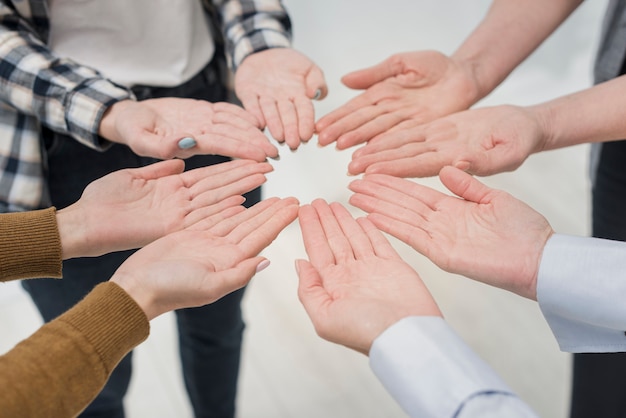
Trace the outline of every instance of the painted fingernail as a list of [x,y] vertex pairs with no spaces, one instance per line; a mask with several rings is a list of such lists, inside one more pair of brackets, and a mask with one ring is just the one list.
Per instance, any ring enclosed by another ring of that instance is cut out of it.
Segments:
[[186,137],[181,139],[178,143],[178,147],[181,149],[188,149],[193,147],[197,145],[197,143],[195,139],[191,137]]
[[265,259],[259,263],[256,268],[256,271],[257,273],[263,270],[269,266],[270,265],[270,261],[267,259]]
[[281,158],[280,155],[278,155],[274,157],[268,157],[275,161],[280,161]]
[[321,97],[322,93],[321,89],[317,89],[313,98],[311,99],[313,100],[317,100]]

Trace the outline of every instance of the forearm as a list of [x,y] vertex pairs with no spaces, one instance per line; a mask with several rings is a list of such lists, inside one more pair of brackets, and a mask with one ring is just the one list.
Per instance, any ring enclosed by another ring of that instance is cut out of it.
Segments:
[[476,101],[486,96],[495,88],[552,33],[582,2],[582,0],[557,0],[553,1],[531,0],[522,2],[513,0],[494,0],[486,16],[480,24],[454,53],[452,57],[463,66],[472,74],[477,88],[478,95]]
[[272,1],[246,0],[221,0],[214,2],[218,7],[225,38],[227,53],[235,70],[248,55],[270,48],[291,47],[291,22],[286,10],[279,0]]
[[132,93],[127,89],[115,84],[92,69],[54,55],[49,49],[46,44],[32,28],[30,23],[16,14],[8,6],[0,6],[0,76],[0,99],[16,109],[21,113],[35,117],[42,124],[53,130],[70,135],[80,142],[95,149],[101,146],[98,131],[100,120],[108,107],[115,102],[132,97]]
[[18,418],[37,417],[44,411],[47,416],[64,417],[77,416],[98,393],[106,382],[112,370],[131,349],[147,338],[149,331],[149,325],[142,311],[126,293],[113,283],[104,283],[96,287],[86,298],[60,317],[40,328],[37,332],[0,358],[0,387],[0,409],[3,415]]
[[626,76],[622,76],[582,91],[555,99],[545,103],[530,107],[542,123],[545,134],[545,142],[541,150],[550,150],[578,144],[618,140],[626,138],[626,118],[623,111],[626,107]]

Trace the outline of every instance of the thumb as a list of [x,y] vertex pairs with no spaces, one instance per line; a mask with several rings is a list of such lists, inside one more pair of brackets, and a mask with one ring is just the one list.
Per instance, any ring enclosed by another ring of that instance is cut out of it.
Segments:
[[135,169],[132,169],[137,177],[148,180],[163,177],[170,175],[181,174],[184,170],[185,164],[183,160],[175,159],[167,160],[151,164],[147,166]]
[[344,76],[341,80],[343,84],[352,89],[366,89],[377,83],[400,74],[402,69],[396,65],[389,59],[388,59],[374,66],[352,72]]
[[318,66],[314,66],[311,71],[307,74],[305,82],[306,84],[306,92],[307,96],[313,100],[321,100],[325,98],[328,93],[328,89],[323,72]]
[[324,304],[330,300],[330,296],[324,287],[318,272],[309,261],[298,259],[295,263],[296,270],[299,277],[298,296],[306,311],[313,321],[316,313],[321,313],[319,308]]
[[468,201],[478,203],[485,203],[492,189],[488,187],[469,174],[457,168],[451,166],[447,166],[442,168],[439,174],[439,177],[444,186],[454,194]]
[[269,264],[269,260],[258,255],[257,257],[249,258],[242,261],[234,267],[223,271],[220,274],[220,282],[222,285],[222,296],[230,293],[247,285],[255,274],[266,268]]

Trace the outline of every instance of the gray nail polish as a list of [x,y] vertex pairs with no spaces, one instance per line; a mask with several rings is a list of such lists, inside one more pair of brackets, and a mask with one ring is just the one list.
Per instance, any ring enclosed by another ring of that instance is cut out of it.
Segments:
[[322,93],[321,89],[317,89],[313,98],[311,99],[313,100],[317,100],[321,97]]
[[191,137],[186,137],[181,139],[178,143],[178,147],[181,149],[188,149],[193,147],[197,145],[197,143],[195,139]]

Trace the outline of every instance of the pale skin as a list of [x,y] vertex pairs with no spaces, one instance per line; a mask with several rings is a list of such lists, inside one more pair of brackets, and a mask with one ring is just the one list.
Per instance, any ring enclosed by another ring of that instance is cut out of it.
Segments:
[[[99,127],[99,134],[110,141],[126,145],[139,155],[161,159],[182,158],[203,154],[214,154],[258,161],[265,161],[267,157],[274,158],[278,156],[278,150],[260,130],[260,126],[255,117],[236,105],[222,102],[212,103],[202,100],[179,98],[158,98],[141,101],[125,100],[113,104],[104,114]],[[187,149],[181,149],[177,144],[184,137],[193,137],[198,145]]]
[[320,198],[310,204],[300,207],[299,218],[305,248],[310,261],[296,259],[296,268],[299,278],[298,295],[318,334],[326,340],[346,346],[367,355],[374,340],[391,325],[408,316],[442,316],[440,310],[418,274],[404,262],[383,235],[365,218],[355,220],[344,207],[337,203],[328,204]]
[[89,184],[77,202],[57,212],[57,220],[62,246],[62,255],[64,259],[77,257],[96,256],[111,252],[141,247],[167,234],[184,229],[203,222],[205,218],[223,213],[229,214],[243,210],[240,206],[245,200],[241,195],[263,184],[266,179],[265,174],[272,171],[271,164],[246,160],[236,160],[183,172],[185,163],[181,160],[168,160],[140,168],[119,170]]
[[252,54],[243,60],[235,74],[235,90],[245,109],[255,117],[259,126],[263,128],[267,127],[273,138],[282,144],[287,144],[291,150],[296,150],[302,142],[309,141],[314,132],[314,123],[315,117],[312,99],[323,99],[327,94],[327,87],[322,70],[306,56],[290,48],[273,48]]
[[505,192],[489,188],[470,175],[454,167],[444,167],[439,176],[441,181],[455,196],[451,196],[407,180],[380,174],[366,175],[363,179],[352,182],[349,187],[354,193],[349,200],[351,204],[369,213],[367,218],[377,227],[403,241],[428,258],[445,271],[463,275],[472,279],[513,292],[529,299],[536,300],[536,288],[538,269],[545,244],[554,232],[546,219],[527,205]]
[[269,265],[269,261],[258,254],[265,248],[297,217],[299,205],[295,198],[271,198],[257,204],[250,208],[226,217],[206,218],[204,223],[195,225],[189,229],[170,234],[142,248],[126,260],[114,274],[111,280],[123,288],[138,304],[150,320],[163,313],[180,308],[201,306],[211,303],[228,294],[245,286],[256,273]]
[[626,105],[626,77],[622,76],[590,88],[537,105],[525,107],[505,105],[487,108],[473,109],[444,117],[427,124],[380,136],[372,140],[364,147],[354,152],[349,167],[350,174],[369,173],[378,173],[404,177],[423,177],[436,175],[444,166],[450,165],[474,174],[484,176],[516,169],[533,153],[586,143],[620,140],[626,137],[626,119],[621,111]]
[[411,135],[402,132],[452,113],[465,110],[487,95],[496,87],[558,27],[580,4],[581,0],[560,0],[547,3],[537,0],[521,3],[509,0],[494,0],[485,18],[454,53],[449,57],[433,51],[420,51],[397,54],[375,66],[349,74],[342,79],[348,87],[365,90],[359,96],[319,120],[316,125],[321,146],[336,142],[337,147],[342,149],[380,139],[390,140]]

